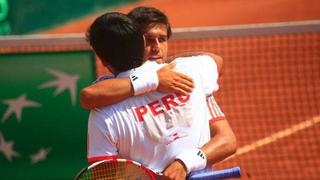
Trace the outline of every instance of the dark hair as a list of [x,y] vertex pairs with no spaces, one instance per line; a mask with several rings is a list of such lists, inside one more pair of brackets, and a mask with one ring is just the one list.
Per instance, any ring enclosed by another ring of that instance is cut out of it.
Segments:
[[167,28],[167,37],[168,39],[171,37],[172,33],[170,24],[168,18],[164,13],[157,9],[152,7],[144,7],[143,6],[135,8],[128,13],[128,16],[136,20],[140,25],[143,31],[152,23],[158,23],[165,24]]
[[133,19],[124,14],[116,12],[110,12],[102,15],[97,18],[96,19],[89,28],[86,34],[87,39],[97,55],[102,60],[104,65],[108,64],[115,70],[119,72],[125,71],[134,68],[141,66],[143,61],[144,51],[144,43],[139,24]]

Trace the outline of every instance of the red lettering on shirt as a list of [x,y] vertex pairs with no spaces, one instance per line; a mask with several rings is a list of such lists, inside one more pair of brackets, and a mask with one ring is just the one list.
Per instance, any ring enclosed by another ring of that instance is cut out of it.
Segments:
[[157,100],[155,101],[154,101],[148,104],[148,106],[150,109],[153,115],[156,116],[164,112],[164,111],[160,105],[158,100]]
[[136,108],[135,107],[135,111],[138,118],[139,122],[143,121],[143,115],[147,113],[148,110],[147,110],[146,106],[141,106]]
[[142,106],[135,108],[135,113],[137,117],[139,122],[143,122],[144,120],[143,116],[149,112],[153,115],[151,116],[156,116],[164,113],[167,111],[171,110],[172,107],[175,107],[179,106],[180,103],[184,103],[188,102],[190,98],[190,94],[186,95],[182,95],[178,93],[174,93],[176,94],[170,94],[162,97],[162,98],[152,101],[152,102]]
[[162,96],[161,100],[163,104],[164,105],[166,110],[169,111],[171,109],[169,105],[171,105],[175,107],[179,105],[174,101],[174,96],[172,95],[168,95],[163,97]]
[[178,94],[180,93],[174,93],[177,95],[178,99],[181,103],[186,103],[190,98],[190,94],[184,95]]

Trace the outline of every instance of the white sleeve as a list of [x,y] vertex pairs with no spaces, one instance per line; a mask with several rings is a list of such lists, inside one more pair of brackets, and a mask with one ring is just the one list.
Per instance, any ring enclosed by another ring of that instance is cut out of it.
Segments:
[[222,120],[226,120],[225,116],[223,112],[220,108],[215,99],[213,95],[211,95],[206,98],[208,110],[209,112],[209,122],[210,124],[217,121]]
[[113,125],[111,119],[108,119],[107,115],[97,109],[90,111],[88,126],[87,149],[87,157],[89,162],[93,162],[95,161],[113,158],[115,158],[117,155],[116,139],[115,134],[113,130]]
[[178,69],[179,72],[179,67],[177,67],[178,64],[184,64],[181,66],[189,66],[189,70],[193,71],[193,73],[190,73],[186,71],[184,71],[186,75],[191,75],[192,78],[192,74],[198,74],[198,77],[199,75],[202,86],[202,87],[206,96],[208,96],[215,92],[219,89],[218,80],[218,72],[217,65],[211,56],[205,55],[201,55],[199,56],[195,56],[180,58],[178,58],[175,60],[177,64],[176,66]]

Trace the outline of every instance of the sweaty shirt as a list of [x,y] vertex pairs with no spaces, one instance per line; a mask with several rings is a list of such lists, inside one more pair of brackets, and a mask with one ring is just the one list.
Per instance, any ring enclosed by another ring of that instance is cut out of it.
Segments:
[[[88,124],[88,161],[92,162],[104,159],[120,157],[137,161],[143,164],[147,167],[155,171],[160,172],[182,152],[191,149],[200,147],[210,140],[210,133],[208,120],[212,118],[208,109],[206,101],[206,97],[218,90],[218,86],[217,82],[218,76],[217,67],[214,60],[209,56],[202,55],[175,59],[176,65],[175,70],[185,74],[192,78],[195,83],[195,87],[192,93],[185,96],[176,93],[168,94],[157,92],[153,92],[138,96],[132,97],[113,105],[95,109],[90,112]],[[125,72],[120,73],[117,77],[129,77],[127,76],[150,71],[156,71],[163,66],[156,63],[148,61],[139,67]]]

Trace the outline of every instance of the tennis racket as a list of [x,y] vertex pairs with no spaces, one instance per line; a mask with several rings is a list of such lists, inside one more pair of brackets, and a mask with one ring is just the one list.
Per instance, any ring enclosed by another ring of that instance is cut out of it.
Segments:
[[[152,180],[161,179],[161,173],[156,173],[137,162],[125,159],[114,159],[108,160],[99,161],[80,171],[74,180],[114,180],[118,179],[133,180]],[[221,179],[230,178],[237,178],[241,176],[239,167],[235,167],[233,168],[216,171],[208,171],[204,172],[202,171],[194,172],[186,179],[191,180]]]

